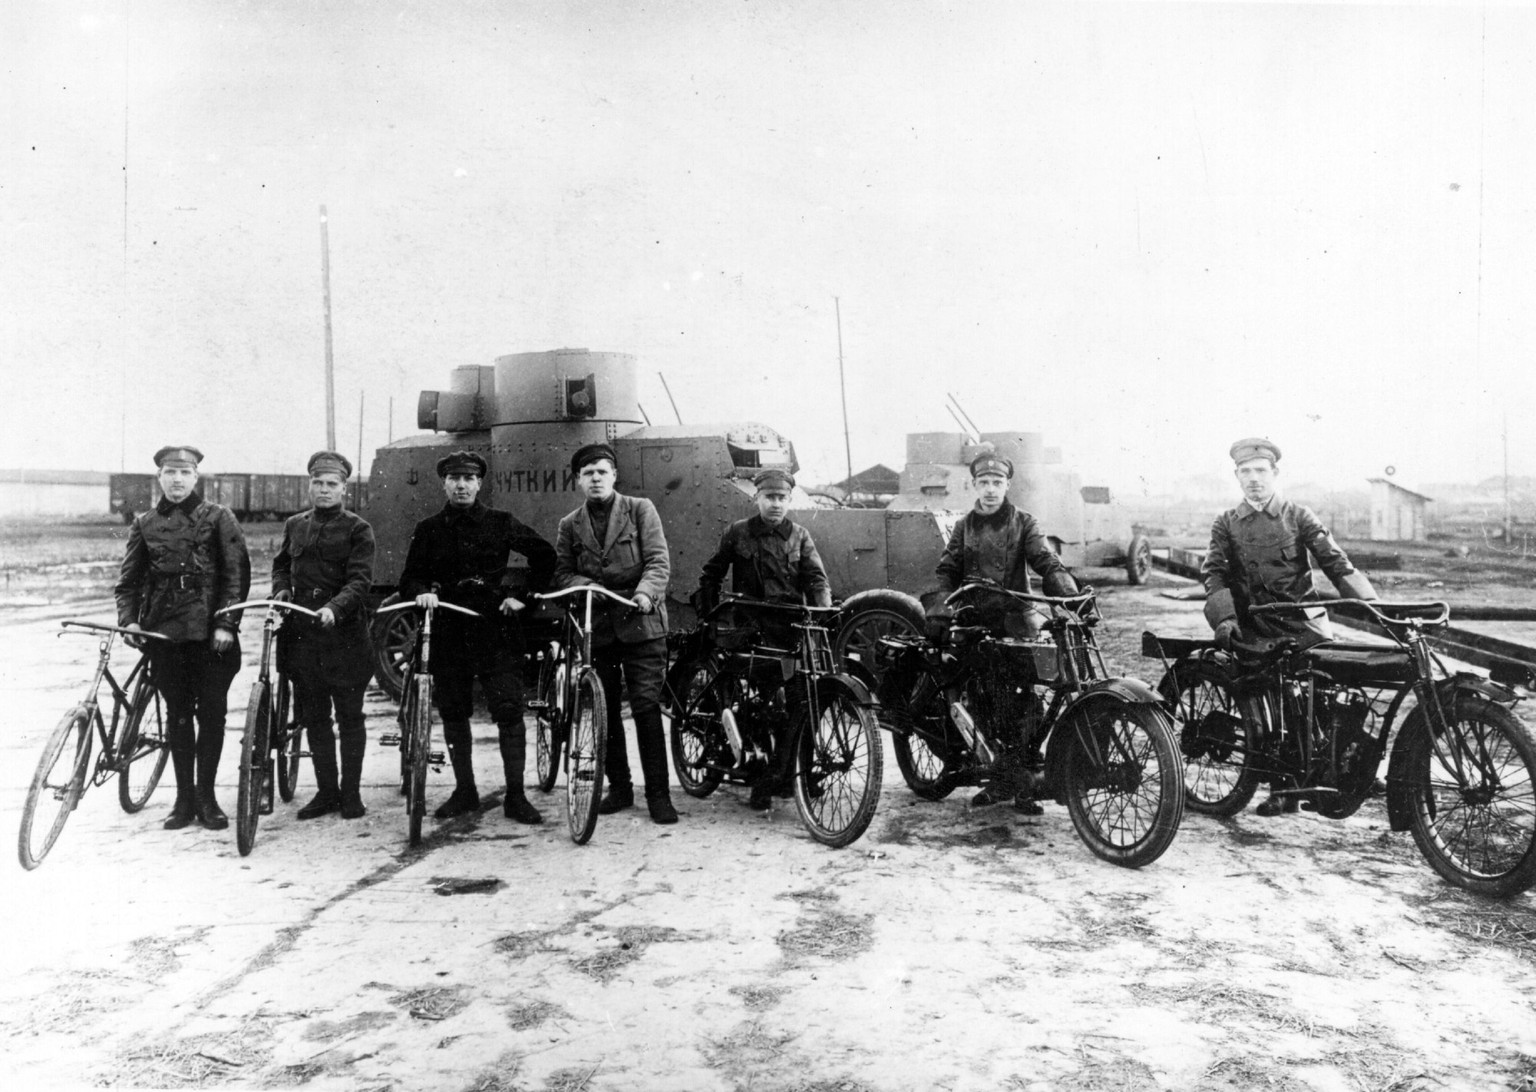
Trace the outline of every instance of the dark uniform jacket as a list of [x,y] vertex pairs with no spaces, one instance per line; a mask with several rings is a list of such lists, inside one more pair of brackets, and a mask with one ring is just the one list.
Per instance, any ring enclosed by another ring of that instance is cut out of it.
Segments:
[[242,533],[229,508],[207,502],[195,491],[177,505],[164,499],[134,520],[115,592],[119,625],[137,624],[179,642],[207,641],[216,627],[238,634],[240,612],[214,619],[216,610],[244,600],[250,585],[250,560]]
[[372,670],[368,623],[375,540],[371,526],[357,514],[340,508],[328,510],[312,509],[289,518],[285,523],[283,543],[272,564],[272,592],[289,593],[293,602],[315,612],[328,606],[335,615],[335,625],[327,629],[305,615],[292,614],[285,619],[282,631],[285,655],[315,662],[292,665],[304,671],[318,667],[325,680],[338,686],[365,684]]
[[1299,614],[1266,616],[1257,626],[1247,613],[1248,606],[1276,602],[1299,602],[1312,596],[1311,559],[1347,595],[1375,596],[1368,581],[1357,571],[1323,524],[1308,507],[1287,501],[1273,494],[1261,511],[1244,502],[1219,516],[1212,525],[1210,547],[1203,568],[1207,593],[1205,615],[1213,628],[1234,617],[1244,629],[1261,636],[1280,636],[1306,629],[1325,637],[1332,636],[1325,614],[1308,622]]
[[603,541],[599,543],[594,533],[592,519],[586,504],[562,518],[557,533],[555,583],[560,589],[593,582],[629,599],[643,592],[657,607],[650,614],[641,614],[600,598],[594,600],[594,645],[599,646],[616,640],[628,644],[665,637],[667,625],[665,599],[670,573],[669,551],[659,516],[651,500],[615,493]]
[[735,593],[757,599],[781,602],[806,602],[815,606],[831,606],[831,596],[828,578],[812,538],[806,529],[786,517],[776,526],[770,526],[757,514],[749,518],[732,523],[725,532],[715,553],[703,566],[700,583],[707,603],[718,601],[719,590],[729,570]]
[[463,648],[466,644],[492,641],[514,651],[522,648],[522,634],[516,615],[501,616],[500,603],[511,593],[505,585],[511,551],[527,559],[529,593],[546,589],[555,566],[555,552],[548,542],[508,512],[476,503],[463,510],[449,505],[416,525],[400,581],[401,596],[409,598],[432,591],[443,600],[479,612],[483,618],[473,619],[445,610],[434,618],[434,645],[440,634],[445,642]]
[[1075,590],[1075,585],[1061,560],[1051,549],[1032,515],[1017,508],[1006,498],[997,512],[987,515],[974,508],[956,524],[936,569],[940,590],[945,595],[978,578],[994,580],[1008,590],[1028,593],[1032,591],[1031,570],[1045,578],[1061,574],[1046,585],[1049,595]]

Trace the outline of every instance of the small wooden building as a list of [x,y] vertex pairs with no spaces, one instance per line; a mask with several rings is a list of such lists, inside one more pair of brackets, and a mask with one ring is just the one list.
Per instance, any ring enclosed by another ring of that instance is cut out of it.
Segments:
[[1374,541],[1425,541],[1428,535],[1427,506],[1431,498],[1406,488],[1386,478],[1370,478],[1371,492],[1371,513],[1370,538]]

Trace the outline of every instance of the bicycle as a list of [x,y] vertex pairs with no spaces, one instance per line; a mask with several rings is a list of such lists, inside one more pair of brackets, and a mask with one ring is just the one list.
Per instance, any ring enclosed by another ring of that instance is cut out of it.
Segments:
[[[760,601],[729,595],[703,614],[683,656],[668,673],[672,721],[670,739],[673,761],[682,789],[693,798],[708,798],[723,781],[752,785],[776,783],[780,775],[788,777],[799,818],[813,839],[836,849],[858,840],[873,819],[882,781],[883,759],[871,694],[865,682],[840,670],[828,629],[820,621],[838,616],[842,609]],[[780,648],[766,643],[752,626],[733,632],[722,624],[726,610],[791,616],[795,648]],[[774,726],[786,724],[788,731],[774,732]]]
[[[163,641],[163,634],[77,620],[65,620],[59,636],[80,630],[101,634],[96,668],[82,700],[65,714],[48,738],[30,784],[21,817],[18,841],[19,862],[25,870],[35,869],[49,852],[88,786],[103,784],[117,774],[120,807],[129,815],[140,811],[152,795],[164,771],[168,756],[163,704],[149,668],[149,656],[143,652],[121,685],[110,670],[111,650],[118,634]],[[109,685],[113,706],[110,729],[100,711],[99,690],[104,681]],[[100,755],[92,766],[93,731],[101,746]],[[144,778],[138,785],[134,783],[135,770]]]
[[528,703],[536,718],[536,765],[539,789],[551,792],[562,764],[566,772],[567,827],[576,845],[586,844],[595,829],[606,761],[608,720],[605,690],[592,661],[591,642],[593,595],[600,595],[633,609],[636,603],[597,584],[584,584],[533,597],[548,603],[574,595],[584,595],[584,617],[579,621],[568,603],[563,607],[560,637],[543,650],[535,699]]
[[274,807],[274,786],[284,804],[293,801],[302,755],[302,728],[294,722],[292,703],[292,682],[285,674],[272,670],[278,632],[282,625],[282,611],[295,611],[311,617],[319,617],[315,611],[287,601],[264,599],[235,604],[216,612],[222,614],[254,607],[266,607],[258,678],[253,684],[248,703],[242,745],[236,820],[237,846],[241,856],[249,855],[255,845],[259,816],[272,814]]
[[420,845],[422,823],[425,813],[426,776],[429,765],[440,772],[444,759],[443,753],[431,751],[433,680],[430,669],[432,620],[436,609],[445,609],[470,617],[482,617],[478,612],[440,600],[435,608],[421,607],[413,600],[379,607],[375,613],[382,614],[404,610],[416,610],[422,612],[422,621],[416,632],[410,655],[405,665],[402,690],[397,716],[398,733],[385,733],[379,738],[382,746],[399,746],[401,755],[402,791],[406,797],[409,845]]
[[[1094,855],[1122,867],[1140,867],[1158,859],[1172,843],[1183,817],[1184,795],[1178,744],[1158,694],[1137,678],[1108,677],[1093,631],[1099,620],[1093,588],[1064,598],[1015,592],[990,583],[969,583],[947,596],[946,605],[962,607],[938,639],[895,634],[880,639],[880,700],[890,719],[896,761],[910,789],[923,800],[941,800],[962,784],[1001,784],[1022,789],[1027,804],[1043,797],[1066,805],[1076,833]],[[1007,600],[1050,608],[1040,639],[1010,624],[1020,613],[1004,614],[1000,634],[993,626],[961,624],[968,609],[987,602],[994,608]]]
[[[1449,608],[1444,602],[1392,603],[1347,599],[1328,603],[1367,615],[1392,644],[1329,641],[1302,648],[1294,638],[1235,643],[1229,652],[1208,641],[1143,636],[1143,654],[1162,658],[1167,669],[1159,689],[1179,728],[1190,809],[1214,816],[1233,816],[1245,808],[1260,784],[1268,783],[1276,797],[1328,818],[1345,819],[1380,791],[1377,773],[1398,716],[1410,697],[1416,700],[1397,728],[1388,761],[1385,791],[1390,830],[1408,830],[1428,864],[1447,882],[1478,894],[1509,898],[1536,884],[1536,741],[1510,709],[1520,698],[1513,689],[1472,673],[1450,670],[1429,646],[1428,631],[1448,624]],[[1317,602],[1265,604],[1249,608],[1256,615],[1317,609]]]

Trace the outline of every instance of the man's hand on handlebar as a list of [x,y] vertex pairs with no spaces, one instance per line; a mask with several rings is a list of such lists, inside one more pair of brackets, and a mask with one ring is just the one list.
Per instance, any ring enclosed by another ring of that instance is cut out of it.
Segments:
[[219,654],[225,653],[235,645],[235,634],[224,627],[214,628],[210,642],[212,651]]
[[336,622],[336,617],[334,612],[330,607],[326,606],[320,609],[317,613],[319,625],[325,628],[333,628]]
[[500,612],[504,615],[511,615],[523,610],[526,604],[515,597],[509,595],[500,604]]
[[424,592],[415,597],[415,604],[419,607],[425,609],[435,609],[439,606],[440,600],[438,595],[432,592]]
[[1214,635],[1215,644],[1223,650],[1232,651],[1235,642],[1240,642],[1245,639],[1238,622],[1234,619],[1228,619],[1221,622],[1216,628]]
[[641,614],[650,614],[654,608],[654,603],[650,597],[644,593],[637,593],[631,598],[635,604],[635,610]]
[[[124,636],[124,640],[132,647],[136,649],[141,649],[146,647],[146,639],[129,634]],[[143,632],[142,627],[136,622],[130,622],[124,628],[135,633]]]

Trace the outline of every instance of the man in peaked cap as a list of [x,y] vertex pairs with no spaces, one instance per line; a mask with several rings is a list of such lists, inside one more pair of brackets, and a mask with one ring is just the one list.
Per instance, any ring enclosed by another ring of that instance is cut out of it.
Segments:
[[496,726],[506,786],[503,807],[504,816],[527,825],[541,822],[540,814],[525,797],[524,780],[527,740],[520,669],[523,639],[517,616],[526,606],[507,585],[510,553],[515,552],[527,560],[529,591],[541,591],[548,585],[556,560],[550,544],[509,512],[487,506],[478,499],[488,465],[477,452],[462,450],[446,455],[436,463],[446,500],[443,510],[416,524],[400,581],[401,595],[426,608],[446,601],[478,612],[477,619],[446,610],[433,621],[432,668],[436,684],[434,698],[443,722],[443,731],[457,787],[434,814],[442,820],[479,809],[479,798],[473,767],[471,729],[473,681],[479,679]]
[[[789,470],[770,468],[759,471],[753,478],[757,515],[729,524],[715,553],[705,562],[700,577],[699,606],[702,613],[716,604],[725,575],[729,572],[735,594],[770,602],[808,603],[820,607],[831,606],[830,583],[810,533],[786,515],[796,481]],[[783,792],[787,754],[781,734],[776,731],[774,743],[780,748],[773,771],[754,784],[748,804],[757,811],[769,808],[774,791]],[[759,612],[763,617],[754,620],[764,639],[771,645],[792,650],[798,646],[796,633],[787,619],[776,613]]]
[[[272,564],[272,597],[288,600],[318,613],[317,620],[294,612],[283,625],[281,648],[283,669],[293,678],[296,721],[307,733],[318,792],[296,815],[304,821],[337,811],[347,820],[366,814],[360,793],[366,734],[362,701],[373,669],[368,623],[375,540],[370,524],[345,507],[346,483],[353,469],[342,454],[320,450],[308,459],[310,509],[286,520],[282,545]],[[332,708],[340,738],[340,777],[338,773],[336,734],[332,730]]]
[[560,588],[596,583],[637,603],[633,610],[603,599],[594,601],[592,642],[595,667],[604,686],[608,714],[607,773],[608,789],[598,806],[601,814],[611,814],[634,805],[634,792],[620,711],[620,675],[626,686],[635,729],[649,814],[656,824],[676,823],[678,816],[670,800],[669,771],[660,700],[666,661],[666,618],[664,601],[670,573],[670,556],[659,516],[652,501],[616,492],[616,454],[609,444],[585,444],[574,455],[570,466],[587,501],[561,519],[557,534],[555,583]]
[[[1302,644],[1313,644],[1332,639],[1332,627],[1324,609],[1253,616],[1248,613],[1249,606],[1279,602],[1300,602],[1314,598],[1311,570],[1314,561],[1347,598],[1376,599],[1376,593],[1367,577],[1356,569],[1311,508],[1281,498],[1276,488],[1281,449],[1265,437],[1241,438],[1228,450],[1244,500],[1215,519],[1203,571],[1207,593],[1204,611],[1219,646],[1227,647],[1246,638],[1294,637]],[[1255,810],[1264,817],[1297,810],[1296,797],[1273,794]]]
[[[1047,542],[1033,515],[1014,506],[1006,494],[1015,469],[1010,461],[985,443],[969,465],[977,498],[972,509],[956,525],[936,567],[938,590],[929,609],[936,624],[947,624],[942,601],[961,586],[980,580],[992,581],[1008,591],[1033,592],[1031,572],[1042,577],[1044,594],[1062,596],[1077,594],[1077,583]],[[1032,666],[1027,671],[1008,656],[996,663],[982,713],[994,725],[1000,739],[1007,741],[1015,761],[999,763],[996,775],[972,800],[972,806],[988,806],[1013,796],[1015,809],[1034,816],[1043,812],[1020,775],[1034,729],[1044,714],[1032,689],[1034,678]],[[1012,620],[1031,633],[1038,632],[1038,617],[1015,600],[998,595],[993,602],[973,606],[977,621],[1001,630]]]
[[180,829],[197,820],[207,829],[220,830],[229,826],[215,795],[215,781],[224,739],[228,688],[240,666],[238,639],[239,614],[216,616],[218,610],[244,600],[250,585],[250,560],[240,527],[228,508],[205,501],[197,491],[202,451],[189,445],[169,445],[153,455],[162,496],[156,505],[134,519],[115,592],[119,626],[159,633],[168,639],[147,642],[151,674],[166,703],[166,735],[176,782],[176,798],[164,828]]

